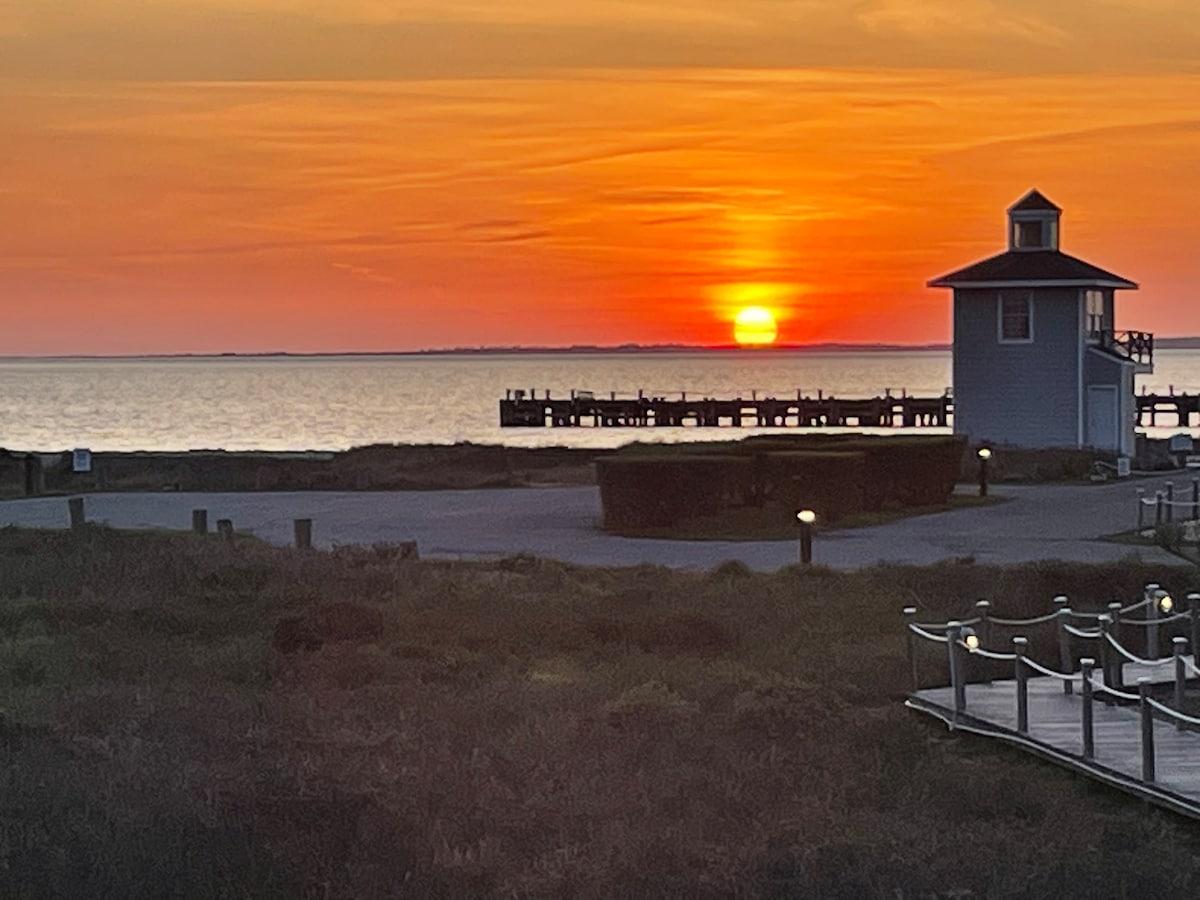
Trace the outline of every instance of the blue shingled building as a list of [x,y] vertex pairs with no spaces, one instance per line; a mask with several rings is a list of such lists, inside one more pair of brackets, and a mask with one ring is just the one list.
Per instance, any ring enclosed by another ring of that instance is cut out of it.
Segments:
[[1132,456],[1136,418],[1134,375],[1152,371],[1153,336],[1143,332],[1114,330],[1115,292],[1138,287],[1135,283],[1059,250],[1061,209],[1034,189],[1008,209],[1008,250],[930,281],[929,286],[953,289],[953,376],[955,432],[966,435],[973,443],[1003,443],[1027,447],[1088,447]]

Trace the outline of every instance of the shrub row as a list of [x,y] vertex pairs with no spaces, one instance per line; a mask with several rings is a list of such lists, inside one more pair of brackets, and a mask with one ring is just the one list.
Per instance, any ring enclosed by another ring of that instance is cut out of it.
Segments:
[[735,443],[629,448],[596,462],[605,528],[614,529],[667,526],[748,504],[764,509],[767,518],[789,517],[796,508],[812,508],[826,522],[856,513],[946,504],[955,486],[964,439],[950,436],[882,437],[850,435],[762,436]]

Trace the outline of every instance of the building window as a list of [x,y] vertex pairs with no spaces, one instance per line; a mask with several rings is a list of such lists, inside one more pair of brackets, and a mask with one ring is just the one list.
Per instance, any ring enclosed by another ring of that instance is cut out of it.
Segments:
[[1003,292],[999,299],[999,342],[1031,342],[1033,337],[1032,332],[1032,295],[1028,292]]
[[1040,219],[1033,221],[1020,221],[1014,222],[1015,233],[1014,238],[1014,247],[1022,249],[1036,248],[1044,248],[1046,245],[1043,238],[1044,224]]
[[1104,330],[1104,293],[1099,290],[1085,290],[1085,324],[1088,340],[1094,342],[1100,341]]

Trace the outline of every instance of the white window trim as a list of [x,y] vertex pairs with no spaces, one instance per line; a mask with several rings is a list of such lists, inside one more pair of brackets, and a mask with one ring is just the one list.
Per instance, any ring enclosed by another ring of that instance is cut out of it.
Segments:
[[1028,304],[1029,336],[1025,338],[1004,338],[1003,318],[1004,290],[997,294],[996,300],[997,320],[997,335],[998,343],[1007,345],[1020,344],[1030,344],[1034,342],[1035,331],[1034,326],[1034,309],[1035,305],[1033,291],[1024,293]]
[[[1082,293],[1084,320],[1084,331],[1086,341],[1090,344],[1099,344],[1101,339],[1100,334],[1104,329],[1105,320],[1106,298],[1103,291],[1099,289],[1082,289]],[[1099,321],[1100,328],[1097,332],[1092,330],[1092,316],[1088,309],[1088,299],[1090,294],[1098,295],[1100,304]]]

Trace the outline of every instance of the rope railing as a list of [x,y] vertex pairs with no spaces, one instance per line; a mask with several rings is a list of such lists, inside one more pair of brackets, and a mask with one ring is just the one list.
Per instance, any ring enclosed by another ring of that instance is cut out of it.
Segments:
[[1013,653],[1004,653],[987,650],[981,647],[972,648],[963,646],[973,655],[991,660],[1012,662],[1017,658],[1017,654]]
[[1120,622],[1123,626],[1144,627],[1152,627],[1160,625],[1168,625],[1177,621],[1191,620],[1191,612],[1181,612],[1162,618],[1140,619],[1124,619]]
[[917,624],[910,623],[908,627],[911,632],[924,639],[939,643],[946,644],[950,642],[950,638],[944,635],[937,635],[932,633],[922,626]]
[[1147,702],[1152,708],[1161,713],[1166,717],[1176,722],[1180,722],[1200,728],[1200,718],[1192,717],[1170,707],[1152,698],[1148,698]]
[[[910,626],[917,627],[927,631],[946,631],[955,623],[949,622],[945,623],[910,623]],[[954,621],[961,626],[968,627],[980,624],[983,620],[981,615],[973,618]]]
[[1115,688],[1099,682],[1092,678],[1089,681],[1094,692],[1108,695],[1114,698],[1130,702],[1137,702],[1141,699],[1139,695],[1121,691]]
[[1024,627],[1047,623],[1055,620],[1059,618],[1059,613],[1057,610],[1051,613],[1041,616],[1028,619],[1007,619],[993,616],[988,619],[990,623],[1006,627]]
[[1151,667],[1161,666],[1173,663],[1174,657],[1167,657],[1156,660],[1145,659],[1137,656],[1126,649],[1110,634],[1106,634],[1105,637],[1107,641],[1116,651],[1130,662],[1136,664]]
[[1079,629],[1065,623],[1062,628],[1070,635],[1082,639],[1097,639],[1104,633],[1099,629],[1087,631]]
[[1023,663],[1033,670],[1045,676],[1057,679],[1064,682],[1078,683],[1080,679],[1073,674],[1064,673],[1045,667],[1028,657],[1023,657]]

